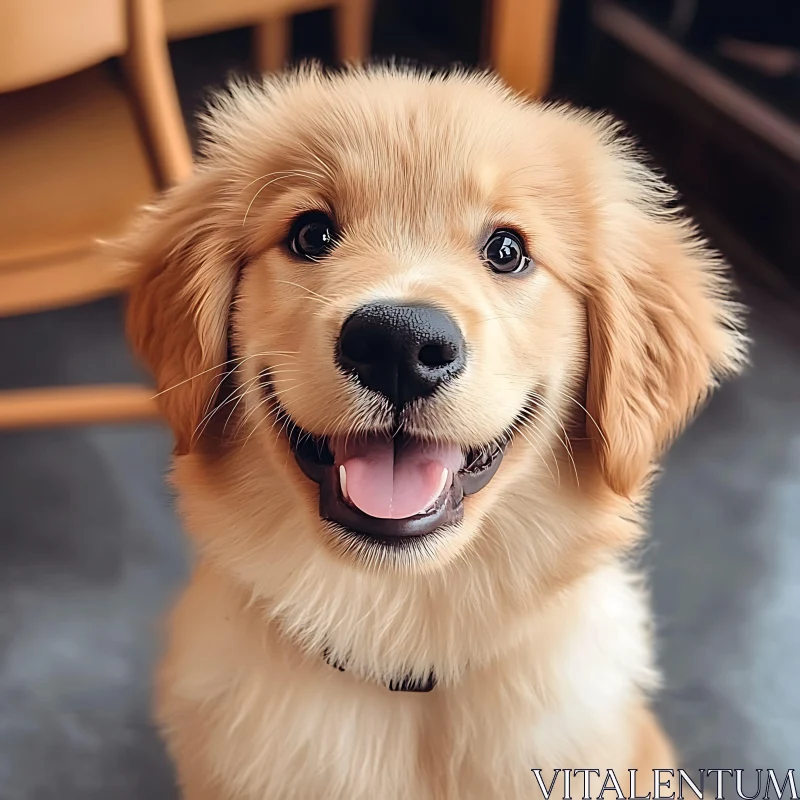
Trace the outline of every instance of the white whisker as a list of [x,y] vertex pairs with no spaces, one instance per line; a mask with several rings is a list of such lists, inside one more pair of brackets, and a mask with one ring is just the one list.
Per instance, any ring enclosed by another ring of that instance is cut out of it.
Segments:
[[536,401],[540,408],[548,414],[562,430],[564,435],[563,439],[554,429],[552,432],[563,446],[571,463],[576,480],[576,483],[580,486],[579,477],[571,443],[565,427],[560,419],[550,405],[546,398],[533,391],[530,396]]
[[334,301],[330,298],[318,293],[311,289],[293,281],[283,280],[279,280],[276,282],[296,287],[302,290],[315,299],[323,301],[326,303],[332,304]]
[[269,186],[278,181],[291,177],[293,175],[287,174],[273,178],[260,187],[251,200],[247,208],[243,218],[242,227],[246,224],[246,221],[253,204],[262,191],[263,191]]

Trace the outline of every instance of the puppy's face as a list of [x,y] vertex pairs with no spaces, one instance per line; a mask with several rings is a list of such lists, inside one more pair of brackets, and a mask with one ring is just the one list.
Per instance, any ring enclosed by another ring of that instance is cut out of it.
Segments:
[[222,450],[269,476],[270,491],[297,493],[321,545],[357,562],[427,568],[444,563],[480,534],[482,520],[510,494],[527,495],[533,505],[557,491],[577,491],[581,480],[619,494],[636,493],[656,455],[710,388],[716,374],[736,367],[742,351],[715,261],[665,209],[661,186],[623,150],[608,125],[572,113],[520,103],[484,77],[435,80],[375,71],[327,79],[310,72],[258,90],[241,90],[211,118],[209,153],[193,181],[172,193],[136,240],[134,260],[145,265],[132,299],[130,326],[134,342],[154,369],[180,452]]
[[[498,114],[467,95],[461,107],[442,109],[450,87],[436,86],[415,97],[397,98],[392,90],[365,99],[343,94],[349,113],[337,122],[320,109],[292,129],[297,155],[290,140],[275,142],[278,158],[257,163],[266,174],[244,192],[251,205],[244,228],[254,239],[236,291],[234,351],[243,358],[239,373],[255,404],[242,402],[266,456],[292,449],[303,475],[293,470],[287,478],[305,483],[325,540],[348,545],[351,552],[432,556],[452,552],[475,532],[480,513],[498,493],[493,483],[506,455],[502,473],[530,471],[534,487],[542,470],[559,471],[548,441],[564,435],[561,421],[584,365],[585,318],[580,300],[551,267],[556,256],[547,249],[547,225],[568,229],[569,208],[548,202],[568,177],[550,177],[526,155],[524,141],[513,133],[527,121],[512,111],[498,125],[474,125],[475,113]],[[510,452],[535,448],[537,439],[544,448],[538,463]]]

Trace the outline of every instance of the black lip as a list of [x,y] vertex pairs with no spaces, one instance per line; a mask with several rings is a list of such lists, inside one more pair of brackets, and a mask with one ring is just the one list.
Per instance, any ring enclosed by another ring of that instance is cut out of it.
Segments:
[[301,429],[281,407],[271,382],[269,372],[264,370],[261,377],[261,383],[267,399],[274,406],[278,422],[287,433],[289,445],[302,472],[311,480],[320,486],[319,514],[322,519],[336,524],[354,534],[365,536],[385,544],[397,544],[403,541],[425,536],[445,527],[459,523],[464,516],[463,499],[483,489],[492,479],[500,466],[509,438],[504,436],[481,452],[481,459],[477,466],[469,463],[453,477],[451,489],[441,496],[429,512],[402,519],[382,519],[369,516],[347,502],[342,495],[336,467],[333,457],[324,441]]
[[[386,544],[396,544],[401,540],[425,536],[441,528],[454,525],[461,521],[464,513],[463,500],[465,495],[475,494],[487,485],[498,469],[503,457],[503,447],[499,445],[491,454],[488,463],[479,470],[463,469],[454,476],[450,490],[441,496],[431,510],[425,513],[402,519],[383,519],[369,516],[347,502],[342,495],[336,466],[323,456],[314,459],[308,448],[295,443],[292,447],[298,465],[305,475],[320,486],[319,514],[321,518],[337,524],[357,534],[364,535]],[[290,436],[290,444],[295,440],[299,441],[296,436]]]

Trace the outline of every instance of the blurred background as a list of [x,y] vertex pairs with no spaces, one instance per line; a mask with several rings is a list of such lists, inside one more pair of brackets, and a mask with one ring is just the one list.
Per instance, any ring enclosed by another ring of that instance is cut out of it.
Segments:
[[733,265],[750,315],[754,362],[748,374],[723,388],[670,453],[652,503],[652,539],[642,556],[653,590],[665,684],[657,708],[689,767],[800,769],[800,281],[800,2],[794,0],[363,0],[0,0],[0,800],[168,800],[176,797],[173,776],[149,717],[150,674],[158,643],[157,621],[186,573],[188,559],[164,479],[171,437],[156,418],[149,388],[130,356],[122,333],[122,279],[95,241],[120,232],[134,209],[190,171],[193,116],[209,90],[234,73],[274,69],[305,57],[336,61],[391,57],[440,67],[453,63],[492,65],[520,92],[613,110],[650,151],[653,163],[677,184],[688,207]]

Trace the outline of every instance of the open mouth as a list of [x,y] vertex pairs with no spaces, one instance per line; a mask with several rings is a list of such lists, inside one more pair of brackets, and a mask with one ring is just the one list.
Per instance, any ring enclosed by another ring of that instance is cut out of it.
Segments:
[[484,488],[494,475],[502,460],[504,445],[497,443],[485,448],[464,451],[456,445],[430,443],[401,433],[393,437],[377,435],[355,438],[322,438],[311,435],[295,427],[288,438],[298,464],[305,475],[320,485],[320,516],[356,532],[389,543],[402,539],[427,535],[439,528],[457,523],[463,518],[463,498]]
[[457,524],[464,516],[464,496],[475,494],[488,484],[499,468],[508,441],[507,437],[476,448],[463,448],[457,444],[435,443],[407,434],[402,429],[394,436],[380,434],[328,437],[316,436],[302,429],[282,410],[271,392],[279,418],[283,421],[290,447],[302,472],[320,487],[319,516],[350,531],[387,544],[399,544],[411,538],[425,536],[441,528]]

